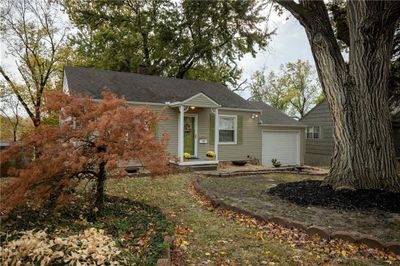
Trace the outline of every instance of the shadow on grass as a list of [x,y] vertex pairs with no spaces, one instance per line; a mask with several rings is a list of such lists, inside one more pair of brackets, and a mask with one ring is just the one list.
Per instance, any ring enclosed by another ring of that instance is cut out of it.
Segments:
[[102,213],[97,215],[96,221],[90,222],[90,218],[93,213],[92,209],[94,198],[87,195],[77,194],[73,198],[69,203],[62,207],[52,210],[45,207],[39,210],[34,210],[27,208],[20,208],[11,213],[8,218],[2,220],[0,235],[0,241],[2,244],[18,237],[20,231],[46,229],[47,233],[51,236],[63,234],[64,236],[80,233],[86,229],[92,227],[104,230],[107,234],[112,235],[117,245],[121,250],[121,254],[119,260],[122,264],[129,265],[154,265],[159,257],[160,258],[165,247],[163,241],[165,234],[171,234],[174,230],[173,226],[158,209],[142,203],[119,197],[106,197],[104,209]]

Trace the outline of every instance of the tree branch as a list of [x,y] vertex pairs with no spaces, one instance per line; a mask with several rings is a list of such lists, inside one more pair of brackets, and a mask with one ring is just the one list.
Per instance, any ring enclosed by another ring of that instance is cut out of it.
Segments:
[[0,72],[11,88],[26,111],[32,120],[36,119],[35,118],[34,115],[29,108],[27,104],[22,97],[18,90],[16,85],[14,83],[5,72],[1,66],[0,67]]
[[313,16],[312,12],[302,5],[297,3],[292,0],[275,0],[275,2],[282,6],[292,14],[295,18],[299,20],[300,23],[306,27],[308,27],[308,19],[313,17]]

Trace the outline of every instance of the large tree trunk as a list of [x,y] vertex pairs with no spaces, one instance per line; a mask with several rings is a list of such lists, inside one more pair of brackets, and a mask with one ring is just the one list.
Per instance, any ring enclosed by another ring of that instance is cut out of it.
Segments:
[[349,64],[344,61],[330,23],[327,10],[323,1],[309,1],[301,0],[299,5],[289,0],[277,1],[289,10],[300,22],[305,28],[309,40],[319,76],[332,114],[334,127],[334,152],[331,163],[331,169],[325,183],[331,185],[335,188],[380,189],[400,191],[400,178],[396,175],[394,149],[392,140],[390,116],[388,104],[388,82],[390,58],[395,25],[397,18],[393,20],[389,6],[386,2],[372,1],[348,1],[348,22],[350,31]]
[[391,25],[384,24],[385,18],[375,16],[383,13],[382,3],[367,3],[360,1],[350,1],[348,5],[348,20],[350,35],[349,65],[348,72],[350,84],[348,88],[344,87],[339,93],[344,101],[339,107],[342,114],[336,115],[334,131],[335,151],[332,160],[331,172],[325,182],[336,187],[348,187],[372,189],[400,190],[400,181],[396,174],[395,159],[388,98],[388,92],[389,70],[395,24]]

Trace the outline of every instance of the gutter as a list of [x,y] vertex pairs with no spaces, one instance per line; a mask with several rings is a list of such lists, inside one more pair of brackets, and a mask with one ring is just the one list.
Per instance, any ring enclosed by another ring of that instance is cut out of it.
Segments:
[[287,127],[302,128],[307,128],[307,125],[293,125],[277,124],[262,124],[259,126],[265,127],[269,126],[274,127]]

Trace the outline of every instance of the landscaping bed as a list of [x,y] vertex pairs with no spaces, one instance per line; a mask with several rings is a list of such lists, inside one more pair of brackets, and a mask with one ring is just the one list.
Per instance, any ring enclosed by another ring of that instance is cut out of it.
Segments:
[[[203,178],[199,180],[199,185],[210,193],[217,196],[221,200],[226,203],[262,215],[287,218],[291,220],[298,221],[307,226],[315,225],[324,227],[332,231],[342,231],[353,232],[355,236],[371,235],[386,242],[400,241],[400,214],[392,211],[397,209],[393,204],[383,205],[381,209],[371,208],[352,208],[348,209],[342,208],[338,208],[338,203],[333,198],[331,207],[324,207],[306,204],[301,206],[267,192],[271,189],[277,191],[280,183],[290,182],[311,179],[320,181],[321,177],[291,174],[271,174],[266,175],[248,176],[243,176],[223,178]],[[302,184],[318,184],[319,181],[308,181]],[[357,207],[357,200],[352,204]],[[318,200],[315,196],[314,203]],[[288,191],[285,195],[290,195]]]
[[[7,219],[3,219],[0,232],[0,241],[3,249],[9,243],[20,238],[27,230],[35,230],[27,235],[31,236],[37,232],[42,233],[43,242],[53,243],[56,239],[61,242],[71,242],[71,238],[79,237],[86,239],[92,234],[96,237],[103,235],[115,242],[116,253],[114,249],[115,261],[123,265],[154,265],[163,254],[165,249],[164,236],[173,232],[173,226],[158,209],[142,203],[119,197],[106,197],[105,205],[102,214],[97,214],[94,221],[93,198],[79,194],[73,196],[73,200],[62,207],[52,210],[47,206],[40,210],[31,210],[27,208],[21,208],[13,212]],[[50,254],[54,257],[57,253],[50,250]],[[87,263],[86,259],[80,261]]]
[[335,191],[331,186],[323,185],[321,180],[308,180],[304,181],[283,183],[271,188],[268,193],[302,206],[318,206],[336,209],[339,210],[351,210],[372,212],[376,213],[380,211],[385,212],[400,213],[400,193],[396,193],[378,190],[348,190],[346,189]]
[[[310,236],[299,231],[284,228],[274,224],[259,222],[254,218],[213,207],[199,196],[191,184],[200,176],[192,173],[187,173],[160,178],[126,178],[118,180],[109,180],[107,186],[107,194],[126,197],[158,207],[175,223],[175,234],[174,247],[172,253],[172,261],[174,265],[378,265],[396,262],[396,258],[380,251],[368,249],[366,246],[356,245],[338,240],[327,241],[315,236]],[[297,180],[298,176],[283,175],[284,179]],[[228,178],[217,178],[230,182]],[[236,186],[243,186],[239,182]]]

